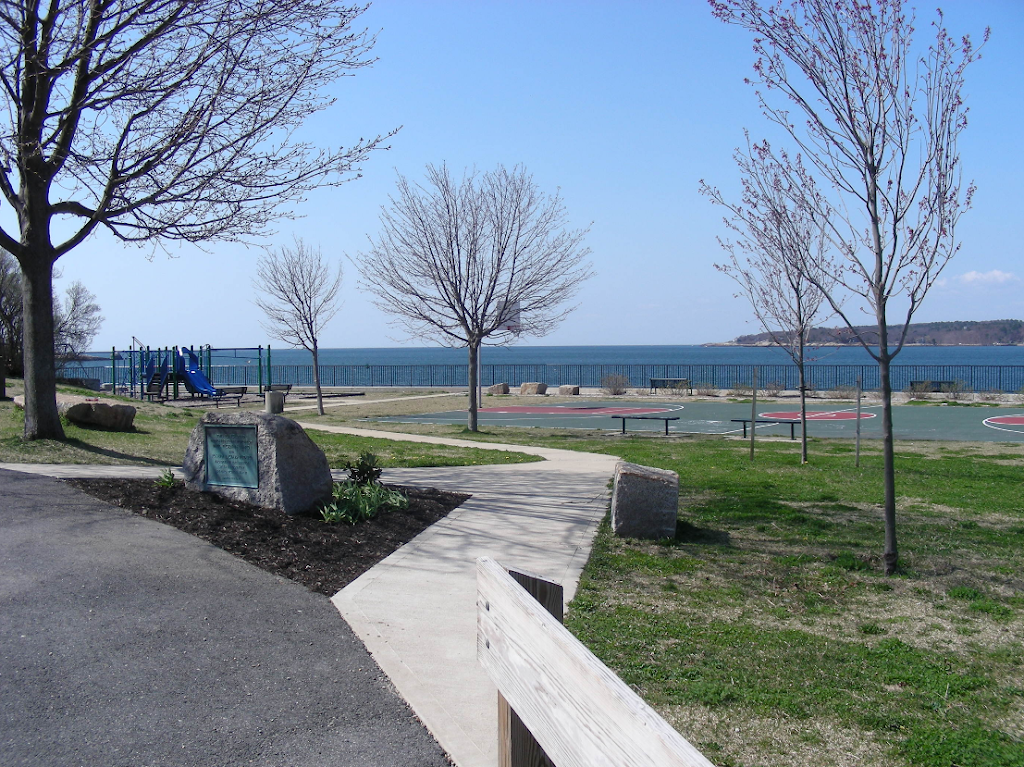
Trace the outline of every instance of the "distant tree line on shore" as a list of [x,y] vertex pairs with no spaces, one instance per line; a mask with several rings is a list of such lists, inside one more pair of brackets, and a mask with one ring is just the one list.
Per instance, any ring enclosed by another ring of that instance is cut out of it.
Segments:
[[[916,323],[907,326],[904,343],[915,345],[993,345],[1024,344],[1024,320],[1004,320]],[[859,345],[858,335],[873,344],[877,344],[878,332],[874,326],[859,326],[851,329],[845,326],[830,328],[814,328],[808,331],[807,343],[814,345]],[[760,345],[773,344],[772,336],[769,332],[739,336],[732,342],[738,345]],[[901,327],[889,325],[889,344],[899,344]]]

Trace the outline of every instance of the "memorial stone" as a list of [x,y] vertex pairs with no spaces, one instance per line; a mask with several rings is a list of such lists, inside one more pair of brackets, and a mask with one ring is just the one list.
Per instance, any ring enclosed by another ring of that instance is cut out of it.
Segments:
[[243,411],[233,413],[209,412],[204,415],[190,437],[183,466],[187,487],[291,514],[307,512],[330,497],[332,486],[331,472],[325,455],[296,422],[281,416],[259,412]]

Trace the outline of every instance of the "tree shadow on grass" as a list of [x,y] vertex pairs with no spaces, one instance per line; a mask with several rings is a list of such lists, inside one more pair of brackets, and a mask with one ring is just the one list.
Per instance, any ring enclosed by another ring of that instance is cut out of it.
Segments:
[[124,460],[130,461],[135,464],[140,464],[154,466],[168,466],[167,461],[159,460],[141,456],[135,455],[93,445],[76,438],[69,438],[64,441],[65,445],[79,449],[85,452],[103,456],[108,458]]
[[729,532],[722,530],[716,530],[708,528],[702,528],[683,520],[678,520],[675,537],[670,542],[674,544],[701,544],[731,547],[731,538]]

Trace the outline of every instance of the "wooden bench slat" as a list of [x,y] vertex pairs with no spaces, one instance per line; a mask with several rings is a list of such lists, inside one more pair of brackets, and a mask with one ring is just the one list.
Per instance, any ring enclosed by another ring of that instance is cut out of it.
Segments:
[[611,767],[618,764],[634,767],[713,767],[712,763],[678,733],[511,578],[497,562],[487,557],[477,559],[478,607],[477,657],[496,685],[553,762],[562,767]]

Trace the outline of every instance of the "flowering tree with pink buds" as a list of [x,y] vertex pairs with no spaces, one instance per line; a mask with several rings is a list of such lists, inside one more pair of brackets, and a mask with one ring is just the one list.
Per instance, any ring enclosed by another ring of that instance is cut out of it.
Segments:
[[[966,67],[980,56],[968,37],[953,38],[944,27],[941,11],[932,25],[932,40],[925,50],[914,46],[914,16],[899,0],[796,0],[763,4],[754,0],[709,0],[715,17],[753,33],[757,95],[764,114],[794,141],[827,198],[829,237],[837,267],[834,286],[820,285],[827,301],[878,363],[883,411],[885,573],[894,574],[898,561],[890,364],[903,347],[904,331],[889,338],[889,311],[898,314],[897,326],[905,330],[932,285],[960,246],[954,230],[960,217],[970,206],[974,185],[963,182],[957,141],[967,124],[967,109],[961,96]],[[849,306],[873,315],[878,334],[857,334]],[[814,269],[807,269],[807,279],[815,282]]]
[[748,138],[747,151],[737,150],[734,157],[741,174],[742,193],[739,201],[728,201],[719,189],[701,181],[700,191],[714,203],[726,208],[725,224],[736,236],[736,240],[718,239],[730,261],[715,268],[734,279],[739,287],[738,295],[748,300],[758,321],[774,344],[785,350],[798,368],[802,433],[801,440],[801,463],[807,463],[806,383],[805,368],[808,357],[808,335],[826,307],[825,291],[834,288],[834,267],[829,254],[828,205],[798,157],[794,161],[783,151],[777,157],[766,140],[751,145]]

